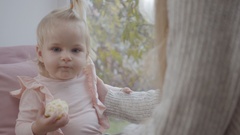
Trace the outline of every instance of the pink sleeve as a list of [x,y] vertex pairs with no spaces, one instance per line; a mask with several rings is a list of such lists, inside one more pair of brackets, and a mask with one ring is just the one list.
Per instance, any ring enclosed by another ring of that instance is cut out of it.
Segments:
[[37,92],[33,90],[29,90],[29,89],[22,94],[19,106],[19,110],[18,117],[16,121],[16,125],[15,129],[16,135],[33,135],[31,128],[32,124],[35,120],[38,112],[38,110],[42,109],[42,106],[39,94],[37,94]]
[[97,78],[97,91],[99,96],[99,100],[102,102],[104,102],[106,94],[107,94],[108,90],[103,81],[98,77]]
[[97,91],[99,96],[99,100],[102,102],[104,102],[105,98],[106,94],[107,96],[108,91],[119,91],[123,88],[115,87],[111,86],[107,84],[103,84],[105,83],[98,77],[97,78]]

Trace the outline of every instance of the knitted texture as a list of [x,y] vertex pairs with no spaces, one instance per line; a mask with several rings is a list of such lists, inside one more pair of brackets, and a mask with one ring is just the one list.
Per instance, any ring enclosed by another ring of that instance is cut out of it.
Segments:
[[148,118],[152,115],[153,107],[154,109],[155,105],[159,103],[158,93],[154,90],[152,90],[141,92],[133,92],[129,94],[127,94],[121,91],[114,91],[110,90],[107,94],[105,99],[105,103],[104,103],[107,108],[107,111],[106,109],[105,113],[107,116],[111,116],[126,120],[130,122],[137,123],[143,121]]

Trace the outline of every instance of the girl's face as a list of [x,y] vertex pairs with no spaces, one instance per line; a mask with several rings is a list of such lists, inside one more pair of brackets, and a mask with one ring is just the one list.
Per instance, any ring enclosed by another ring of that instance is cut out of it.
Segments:
[[87,60],[87,52],[86,43],[84,39],[82,39],[82,35],[80,25],[79,25],[75,23],[68,23],[60,22],[59,25],[55,26],[51,29],[53,30],[50,35],[49,33],[46,37],[45,43],[40,47],[37,47],[37,52],[39,60],[40,61],[44,64],[45,69],[48,73],[48,77],[55,79],[65,80],[74,78],[79,75],[79,74],[83,69],[86,64]]

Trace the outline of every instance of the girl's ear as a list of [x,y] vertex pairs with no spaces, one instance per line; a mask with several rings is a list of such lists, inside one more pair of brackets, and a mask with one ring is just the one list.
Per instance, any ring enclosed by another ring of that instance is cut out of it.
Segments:
[[40,62],[43,62],[42,53],[41,46],[40,48],[38,44],[36,47],[36,51],[38,59]]

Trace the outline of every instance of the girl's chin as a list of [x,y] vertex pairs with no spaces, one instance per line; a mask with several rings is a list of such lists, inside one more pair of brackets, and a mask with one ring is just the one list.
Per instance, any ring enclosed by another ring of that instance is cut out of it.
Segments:
[[75,76],[66,76],[62,77],[59,77],[60,80],[69,80],[75,78]]
[[53,77],[54,79],[63,80],[69,80],[75,78],[77,76],[69,75],[60,75]]

